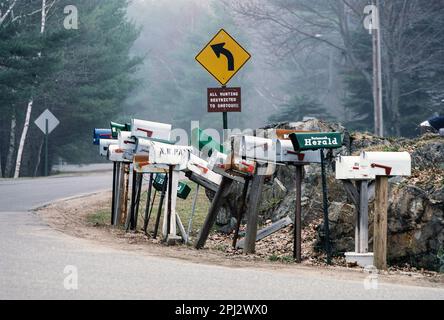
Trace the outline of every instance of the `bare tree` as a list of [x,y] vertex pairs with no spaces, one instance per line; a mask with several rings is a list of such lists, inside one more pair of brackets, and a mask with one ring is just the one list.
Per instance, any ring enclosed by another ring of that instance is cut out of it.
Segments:
[[[370,3],[365,0],[339,0],[335,1],[325,0],[315,1],[301,0],[225,0],[235,12],[250,22],[256,30],[265,30],[263,36],[274,48],[274,54],[285,56],[297,55],[303,50],[309,47],[321,50],[327,46],[336,49],[346,58],[347,62],[365,78],[370,89],[372,85],[371,61],[362,61],[357,55],[357,51],[353,36],[357,31],[363,32],[364,7]],[[416,88],[412,91],[402,92],[400,84],[402,76],[426,72],[443,65],[442,51],[435,48],[438,39],[443,40],[440,24],[444,11],[442,2],[434,1],[427,2],[418,0],[394,0],[390,1],[382,1],[379,10],[381,15],[382,53],[382,68],[385,110],[388,115],[388,121],[392,133],[400,136],[401,112],[399,104],[400,98],[421,90],[436,90],[442,83],[430,83],[427,88]],[[416,27],[422,31],[412,32]],[[268,25],[269,29],[263,27]]]

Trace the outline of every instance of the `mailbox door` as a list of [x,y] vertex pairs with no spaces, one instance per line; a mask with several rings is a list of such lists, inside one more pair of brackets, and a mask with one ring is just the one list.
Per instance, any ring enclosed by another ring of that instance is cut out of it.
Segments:
[[238,153],[236,154],[247,159],[262,161],[271,162],[275,162],[276,158],[273,142],[272,140],[260,137],[250,136],[242,136],[240,142],[239,150],[233,150]]
[[94,129],[93,134],[93,144],[95,145],[99,145],[100,143],[100,139],[112,139],[111,129]]
[[216,167],[220,167],[224,166],[227,162],[228,157],[226,154],[216,151],[214,151],[211,156],[208,160],[208,167],[211,171],[212,170]]
[[131,125],[129,124],[122,124],[114,122],[111,122],[110,124],[112,137],[113,139],[117,139],[118,137],[118,133],[121,131],[131,131]]
[[357,156],[338,156],[335,163],[336,179],[341,180],[348,180],[346,179],[355,180],[368,180],[376,178],[373,174],[373,177],[368,170],[368,166],[362,165],[361,157]]
[[209,166],[208,162],[192,154],[190,154],[190,160],[189,160],[187,165],[187,169],[200,176],[218,185],[220,184],[221,180],[222,177],[211,170],[208,166]]
[[100,139],[100,145],[99,150],[100,148],[100,154],[101,156],[106,157],[108,154],[108,150],[110,145],[113,144],[117,145],[117,141],[112,139]]
[[120,148],[126,151],[126,150],[130,151],[134,151],[136,143],[134,138],[131,137],[131,132],[127,131],[120,131],[118,135],[119,147]]
[[131,128],[131,135],[135,137],[146,138],[158,139],[168,141],[170,140],[171,133],[172,127],[170,124],[167,124],[136,119],[132,119]]
[[124,162],[123,155],[123,150],[118,147],[120,146],[116,145],[110,145],[108,149],[108,158],[110,161],[117,162]]

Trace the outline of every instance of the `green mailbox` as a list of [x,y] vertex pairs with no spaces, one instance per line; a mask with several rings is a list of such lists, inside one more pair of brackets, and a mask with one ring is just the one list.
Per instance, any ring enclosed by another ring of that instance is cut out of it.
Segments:
[[[181,199],[187,199],[187,198],[191,191],[191,189],[186,183],[180,182],[179,183],[177,191],[177,196]],[[156,174],[153,184],[154,188],[158,191],[161,192],[162,190],[165,177],[165,174]]]
[[129,124],[122,124],[114,122],[110,122],[111,132],[113,139],[117,139],[118,137],[118,133],[121,131],[131,131],[131,125]]
[[291,133],[289,136],[293,145],[295,151],[298,152],[306,150],[332,149],[341,148],[342,144],[342,137],[341,133],[335,132],[326,132],[322,133],[316,132],[318,133]]
[[196,148],[201,152],[204,148],[209,151],[209,156],[211,156],[212,150],[215,150],[219,152],[223,153],[223,146],[217,142],[210,136],[204,133],[204,131],[199,128],[196,128],[192,130],[191,137],[191,145]]

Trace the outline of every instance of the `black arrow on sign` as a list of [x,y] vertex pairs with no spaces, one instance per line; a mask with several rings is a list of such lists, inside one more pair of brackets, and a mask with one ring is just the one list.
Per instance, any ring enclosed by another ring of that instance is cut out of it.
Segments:
[[220,58],[221,53],[224,57],[225,55],[228,61],[228,71],[234,71],[234,58],[231,52],[225,48],[224,47],[225,43],[221,43],[217,44],[211,45],[212,48],[217,57]]

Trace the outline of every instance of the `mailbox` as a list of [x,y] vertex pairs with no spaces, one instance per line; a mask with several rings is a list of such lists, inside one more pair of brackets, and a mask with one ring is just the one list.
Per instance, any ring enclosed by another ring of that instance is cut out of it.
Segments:
[[334,132],[320,133],[291,133],[289,136],[294,148],[294,150],[298,152],[306,150],[332,149],[340,148],[342,145],[342,137],[340,133]]
[[284,140],[278,139],[276,142],[276,161],[283,163],[298,163],[302,164],[315,163],[321,163],[320,155],[320,151],[307,150],[303,152],[298,152],[294,151],[293,143],[289,140]]
[[129,124],[122,124],[114,122],[111,122],[110,124],[112,137],[113,139],[117,139],[118,137],[118,133],[121,131],[131,131],[131,125]]
[[149,138],[153,139],[164,140],[165,142],[170,141],[172,126],[169,124],[148,121],[136,119],[132,119],[131,126],[131,136],[139,138]]
[[150,141],[149,156],[151,164],[159,164],[174,165],[176,166],[175,170],[182,170],[186,169],[186,168],[192,148],[193,147],[185,146],[170,145],[165,143]]
[[125,152],[121,149],[120,149],[118,145],[110,145],[108,149],[108,158],[110,161],[117,162],[129,162],[123,158],[123,153]]
[[93,130],[93,144],[95,145],[99,145],[100,143],[100,139],[112,139],[111,129],[97,129],[97,128]]
[[168,166],[164,165],[154,165],[149,162],[149,158],[148,154],[136,154],[133,156],[133,160],[134,170],[138,173],[166,173],[168,170]]
[[220,185],[221,179],[222,177],[218,174],[209,169],[208,162],[190,153],[190,157],[186,168],[199,176],[203,177],[208,180],[218,185]]
[[[181,199],[187,199],[187,198],[191,191],[191,189],[186,183],[180,182],[179,182],[177,190],[177,196]],[[156,174],[156,175],[153,181],[153,186],[156,190],[160,192],[162,191],[165,177],[165,174]]]
[[131,136],[131,132],[127,131],[120,131],[118,134],[119,147],[124,150],[127,151],[134,151],[136,143],[134,138]]
[[361,156],[337,156],[335,164],[336,175],[336,179],[341,180],[351,179],[352,180],[367,180],[372,179],[375,177],[370,177],[368,167],[361,165]]
[[365,167],[369,172],[370,176],[411,176],[411,155],[407,152],[361,152],[361,166]]
[[411,158],[409,152],[362,152],[360,156],[339,156],[336,160],[336,179],[342,179],[365,180],[375,179],[376,176],[411,176]]
[[227,163],[228,156],[226,154],[216,151],[214,151],[211,155],[211,156],[208,160],[208,167],[211,171],[212,170],[216,167],[223,167],[225,163]]
[[[235,142],[234,145],[239,146],[239,150],[233,150],[235,153],[245,159],[248,159],[258,161],[275,162],[276,158],[276,154],[272,140],[260,137],[252,136],[241,136],[240,139],[240,143]],[[235,136],[234,139],[236,140],[240,138]]]
[[101,156],[106,157],[108,156],[108,150],[110,145],[117,145],[118,143],[118,141],[113,139],[100,139],[100,148],[99,146],[100,154]]
[[214,151],[222,152],[223,154],[223,146],[217,142],[210,136],[204,133],[204,131],[199,128],[196,128],[192,130],[191,135],[191,145],[200,151],[201,151],[205,148],[206,150],[210,151],[209,153],[210,157]]

